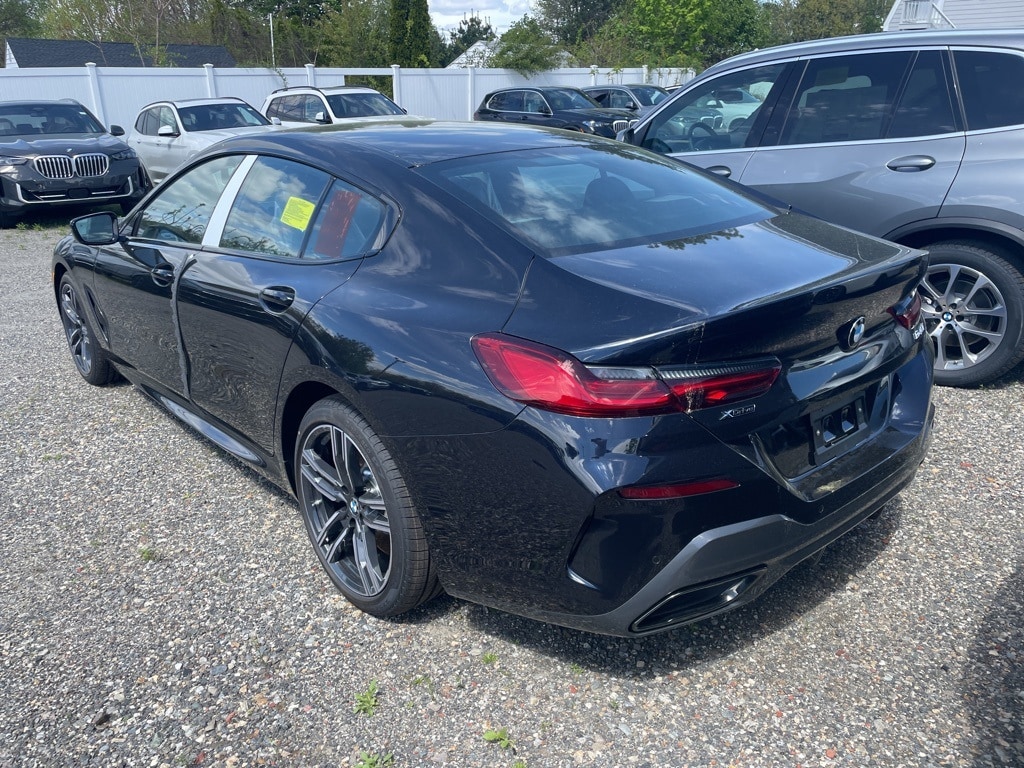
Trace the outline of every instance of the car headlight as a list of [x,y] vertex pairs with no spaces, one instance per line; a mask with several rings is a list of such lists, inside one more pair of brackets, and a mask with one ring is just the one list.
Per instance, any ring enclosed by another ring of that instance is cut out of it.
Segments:
[[134,159],[137,157],[137,153],[132,148],[126,148],[110,155],[112,160],[125,160]]
[[587,120],[583,121],[583,125],[586,129],[592,133],[595,133],[601,123],[595,120]]
[[26,164],[30,158],[18,156],[0,156],[0,166],[19,165]]

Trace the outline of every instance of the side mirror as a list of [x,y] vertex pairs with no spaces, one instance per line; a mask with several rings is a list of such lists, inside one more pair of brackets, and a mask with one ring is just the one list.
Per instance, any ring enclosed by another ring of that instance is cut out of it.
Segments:
[[122,136],[126,133],[122,126],[116,124],[112,124],[109,131],[111,135],[116,136]]
[[80,243],[87,245],[110,245],[119,241],[119,235],[117,224],[117,217],[113,212],[103,211],[75,218],[70,222],[73,235]]
[[164,125],[158,128],[158,131],[157,135],[163,137],[175,137],[180,135],[178,131],[171,126]]
[[271,124],[279,126],[283,124],[280,118],[276,116],[275,116],[271,118],[270,119]]
[[625,143],[634,144],[635,121],[631,121],[631,125],[617,134],[616,139]]
[[326,112],[322,111],[318,111],[314,116],[314,122],[321,124],[330,124],[331,121]]
[[552,114],[552,110],[546,104],[540,107],[539,113],[543,115],[549,116]]

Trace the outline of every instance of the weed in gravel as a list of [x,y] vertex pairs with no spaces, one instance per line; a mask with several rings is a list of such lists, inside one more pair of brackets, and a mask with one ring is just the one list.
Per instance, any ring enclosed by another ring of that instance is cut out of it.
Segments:
[[358,760],[355,764],[356,768],[386,768],[394,765],[394,758],[392,753],[380,754],[360,751],[360,755]]
[[508,734],[507,729],[503,727],[498,729],[489,729],[483,733],[483,737],[486,742],[497,744],[503,750],[510,750],[515,751],[514,743]]
[[379,705],[378,695],[378,685],[376,680],[372,680],[366,690],[356,694],[355,701],[354,712],[358,714],[364,714],[371,717],[376,711]]
[[159,555],[155,548],[147,546],[139,547],[139,553],[140,559],[144,562],[154,562],[159,559]]
[[489,651],[482,653],[481,660],[485,665],[491,665],[497,663],[498,657],[496,653]]

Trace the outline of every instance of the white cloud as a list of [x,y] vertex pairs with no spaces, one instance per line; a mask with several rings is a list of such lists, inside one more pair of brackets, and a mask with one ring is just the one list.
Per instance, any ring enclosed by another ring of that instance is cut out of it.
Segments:
[[429,0],[429,8],[434,24],[443,30],[456,28],[461,21],[475,15],[493,27],[500,33],[506,31],[511,24],[530,12],[530,0],[479,0],[475,3],[471,0]]

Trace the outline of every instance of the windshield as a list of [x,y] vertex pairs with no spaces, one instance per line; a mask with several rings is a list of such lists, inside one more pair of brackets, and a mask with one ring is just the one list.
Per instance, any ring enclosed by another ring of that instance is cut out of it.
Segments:
[[185,130],[191,132],[226,129],[253,126],[268,125],[270,121],[248,104],[230,102],[221,104],[206,104],[179,108],[179,116]]
[[391,100],[379,93],[339,93],[328,95],[328,102],[337,118],[396,115],[405,113]]
[[596,102],[582,92],[570,89],[551,89],[543,92],[552,109],[561,110],[589,109],[600,106]]
[[447,161],[424,167],[421,173],[484,213],[519,238],[551,255],[606,249],[631,244],[663,242],[719,231],[770,217],[773,212],[731,188],[679,163],[642,151],[615,145],[607,147],[576,147],[516,151]]
[[669,96],[668,92],[660,88],[653,86],[637,86],[630,89],[634,96],[642,106],[651,106],[659,103]]
[[93,133],[104,133],[105,129],[99,123],[85,108],[77,104],[9,104],[0,106],[0,136],[27,136],[41,134],[76,133],[84,134]]

